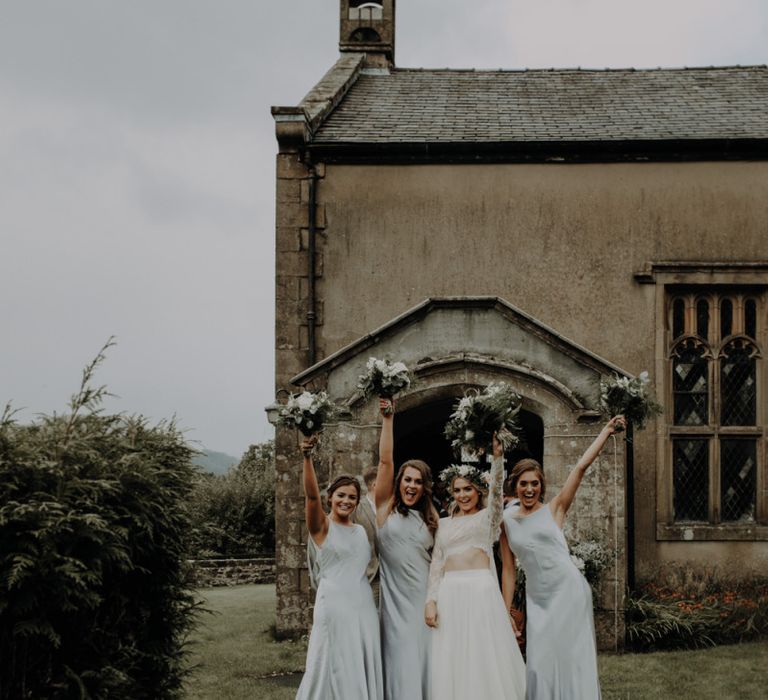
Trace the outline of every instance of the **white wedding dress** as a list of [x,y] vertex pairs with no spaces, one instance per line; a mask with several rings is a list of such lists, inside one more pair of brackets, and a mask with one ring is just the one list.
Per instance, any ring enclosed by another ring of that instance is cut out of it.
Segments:
[[[494,565],[492,546],[499,535],[503,512],[502,486],[503,480],[503,458],[493,460],[487,507],[471,515],[442,518],[437,532],[431,565],[427,598],[437,603],[438,627],[432,631],[432,671],[431,700],[525,700],[525,666],[501,595]],[[480,569],[444,570],[461,568],[462,559],[475,554],[478,548],[488,556],[488,567]]]

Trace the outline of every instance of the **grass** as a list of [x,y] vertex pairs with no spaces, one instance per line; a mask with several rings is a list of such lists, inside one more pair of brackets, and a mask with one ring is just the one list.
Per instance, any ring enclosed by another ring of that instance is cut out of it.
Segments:
[[[273,633],[274,627],[275,589],[274,585],[248,585],[229,588],[217,588],[200,591],[205,607],[214,612],[203,616],[190,644],[193,672],[186,686],[188,700],[232,700],[245,699],[274,700],[293,699],[303,671],[306,655],[306,641],[275,641]],[[268,678],[269,674],[284,674],[293,673]]]
[[[306,642],[275,641],[273,634],[275,595],[274,585],[250,585],[231,588],[208,589],[200,592],[206,607],[216,612],[204,617],[191,641],[192,662],[196,665],[187,684],[188,700],[293,700],[300,680],[306,653]],[[699,650],[618,655],[601,654],[599,660],[603,700],[700,700],[704,698],[762,700],[766,697],[765,670],[768,666],[768,641]]]

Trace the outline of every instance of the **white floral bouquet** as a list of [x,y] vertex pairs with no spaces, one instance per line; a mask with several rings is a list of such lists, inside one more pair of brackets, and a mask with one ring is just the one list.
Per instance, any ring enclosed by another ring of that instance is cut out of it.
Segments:
[[385,398],[392,398],[396,394],[409,388],[411,383],[410,373],[406,365],[402,362],[393,362],[370,357],[366,365],[366,373],[359,376],[358,387],[367,399],[373,395]]
[[612,563],[614,552],[602,543],[596,540],[584,540],[578,542],[572,543],[570,547],[570,553],[571,559],[576,566],[584,576],[590,585],[594,588],[599,582],[601,573]]
[[491,384],[481,393],[464,396],[456,405],[443,432],[457,455],[463,450],[476,454],[482,454],[490,451],[494,431],[505,450],[520,444],[520,431],[516,418],[521,406],[521,397],[506,383],[501,382]]
[[280,410],[278,421],[281,425],[297,428],[306,436],[320,432],[324,426],[336,413],[336,407],[325,392],[312,393],[304,390],[301,394],[291,394],[286,403]]
[[662,407],[655,399],[649,387],[650,382],[648,372],[643,370],[638,377],[632,378],[615,375],[601,382],[601,390],[600,403],[602,410],[612,416],[621,414],[638,429],[643,429],[648,419],[662,412]]

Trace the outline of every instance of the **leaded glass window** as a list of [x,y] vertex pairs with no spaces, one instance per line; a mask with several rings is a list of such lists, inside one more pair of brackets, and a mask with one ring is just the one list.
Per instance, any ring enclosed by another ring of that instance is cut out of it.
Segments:
[[694,341],[685,341],[677,348],[673,363],[674,420],[676,425],[702,425],[708,423],[708,362],[705,356],[706,347]]
[[721,521],[753,522],[755,514],[756,461],[756,441],[752,439],[721,439],[720,443],[721,453],[720,461],[721,465]]
[[696,315],[697,335],[704,339],[708,339],[709,319],[709,305],[707,299],[699,299],[696,306]]
[[754,347],[743,342],[735,341],[728,344],[725,348],[720,362],[721,376],[720,384],[721,404],[721,424],[727,426],[750,426],[756,424],[756,389],[757,391],[755,352]]
[[723,288],[676,289],[669,299],[668,318],[671,406],[670,415],[672,504],[674,521],[697,523],[752,523],[757,517],[757,494],[760,470],[762,432],[760,425],[761,339],[765,338],[766,294],[755,290],[724,292]]
[[721,301],[720,311],[721,329],[720,337],[725,338],[732,334],[733,322],[733,302],[727,298]]
[[673,443],[674,510],[676,519],[688,521],[706,521],[708,516],[709,467],[708,450],[708,440],[700,439],[675,439]]
[[745,334],[752,339],[756,339],[757,313],[757,307],[755,299],[747,299],[745,303]]
[[685,332],[685,300],[681,298],[678,298],[673,301],[673,320],[672,324],[673,328],[673,338],[678,338]]

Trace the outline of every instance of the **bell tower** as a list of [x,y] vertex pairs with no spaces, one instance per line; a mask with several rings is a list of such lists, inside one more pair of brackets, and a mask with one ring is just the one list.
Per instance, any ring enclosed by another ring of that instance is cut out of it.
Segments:
[[368,65],[379,67],[390,67],[394,66],[395,50],[395,0],[340,0],[340,35],[339,48],[342,53],[347,52],[366,53]]

